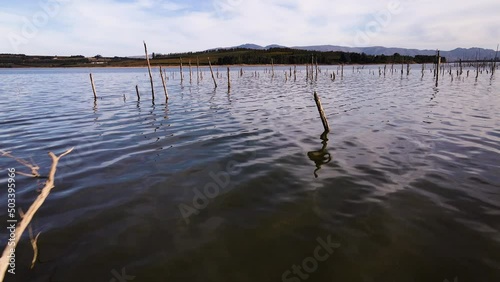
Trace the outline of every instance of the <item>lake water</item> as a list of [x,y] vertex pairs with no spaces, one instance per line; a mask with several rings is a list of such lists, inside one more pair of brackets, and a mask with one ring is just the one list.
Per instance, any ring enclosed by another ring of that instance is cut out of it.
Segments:
[[[500,79],[483,72],[476,81],[473,69],[459,78],[444,74],[437,88],[428,65],[422,77],[419,65],[414,65],[409,75],[398,70],[379,76],[378,66],[345,67],[343,79],[335,66],[322,66],[316,81],[306,81],[304,66],[297,69],[297,79],[284,77],[288,67],[276,67],[274,79],[266,67],[245,67],[241,78],[237,66],[231,70],[231,89],[228,93],[226,68],[219,68],[218,88],[214,90],[210,74],[204,67],[202,80],[198,82],[194,71],[192,84],[187,69],[182,85],[177,68],[167,69],[169,98],[166,104],[158,69],[153,69],[156,97],[152,104],[148,73],[145,68],[47,69],[0,69],[0,148],[40,166],[42,175],[47,175],[51,162],[46,152],[61,153],[74,146],[74,151],[61,159],[57,172],[56,186],[32,221],[33,232],[41,234],[38,240],[39,258],[33,270],[29,269],[33,253],[26,233],[16,252],[16,275],[7,274],[7,281],[358,281],[500,281]],[[17,205],[26,211],[37,195],[44,181],[17,175]],[[0,159],[1,176],[0,217],[4,228],[7,224],[7,167],[29,172],[21,165],[5,157]],[[314,90],[320,95],[331,129],[326,142],[319,138],[323,129],[313,97]],[[99,99],[94,102],[89,76],[90,70],[93,74]],[[6,245],[7,231],[2,227],[1,238],[2,247]],[[135,85],[139,86],[141,101],[137,101]],[[333,70],[337,74],[334,82],[329,76]]]

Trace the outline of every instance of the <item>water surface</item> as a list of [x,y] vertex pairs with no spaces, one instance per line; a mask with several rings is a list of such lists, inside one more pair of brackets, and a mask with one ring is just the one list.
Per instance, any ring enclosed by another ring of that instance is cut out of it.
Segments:
[[[46,152],[61,153],[74,146],[76,150],[62,159],[57,172],[56,186],[33,220],[33,231],[39,233],[39,260],[33,270],[29,270],[33,252],[26,235],[17,249],[17,275],[7,275],[7,281],[110,281],[123,271],[136,281],[442,281],[500,281],[500,84],[498,79],[483,72],[476,81],[473,77],[444,75],[437,88],[429,68],[422,75],[417,64],[408,76],[397,71],[379,75],[378,66],[346,67],[342,78],[337,66],[323,66],[316,80],[306,81],[304,67],[298,68],[296,82],[293,75],[285,79],[289,67],[276,67],[274,78],[267,67],[245,67],[241,78],[237,67],[231,68],[231,88],[228,92],[226,69],[219,67],[218,88],[214,89],[209,71],[203,68],[203,80],[197,81],[195,71],[191,82],[187,70],[182,85],[177,69],[167,69],[169,98],[166,104],[158,69],[154,69],[156,98],[153,103],[146,69],[0,69],[0,148],[39,165],[42,173],[47,175],[51,162]],[[18,176],[17,205],[27,211],[44,181]],[[294,274],[293,265],[308,266],[320,239],[338,244],[333,253],[308,273]],[[323,130],[313,98],[314,90],[320,95],[331,129],[327,142],[319,138]],[[11,167],[26,171],[21,165],[7,158],[0,158],[0,169]],[[99,100],[94,101],[88,74],[93,72]],[[1,189],[0,203],[7,203],[6,189]],[[0,239],[4,246],[8,234],[2,231]],[[0,218],[7,218],[6,209],[0,209]],[[137,101],[135,85],[139,87],[141,100]],[[7,171],[0,177],[5,188]],[[337,74],[334,82],[329,76],[332,72]]]

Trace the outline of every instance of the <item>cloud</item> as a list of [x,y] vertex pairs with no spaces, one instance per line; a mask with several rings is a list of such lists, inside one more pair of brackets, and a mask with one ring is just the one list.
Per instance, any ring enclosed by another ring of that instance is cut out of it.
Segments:
[[[496,13],[500,8],[500,3],[495,0],[477,0],[472,3],[464,1],[399,0],[400,12],[391,14],[390,20],[385,26],[374,27],[373,22],[377,20],[377,16],[386,13],[393,0],[386,1],[278,0],[188,0],[184,1],[140,0],[103,0],[73,1],[63,1],[57,14],[49,19],[47,24],[40,27],[36,35],[17,47],[19,52],[29,54],[38,54],[42,53],[63,55],[80,54],[91,56],[97,54],[108,56],[142,55],[142,40],[146,40],[151,51],[163,53],[204,50],[210,48],[251,43],[266,45],[275,43],[288,46],[329,44],[354,46],[361,42],[371,46],[379,45],[394,47],[441,49],[445,50],[457,47],[477,47],[495,48],[500,29]],[[4,37],[0,42],[0,53],[15,51],[10,41],[5,38],[8,34],[21,34],[26,20],[43,10],[38,3],[18,4],[12,2],[0,14],[0,32]],[[368,40],[355,40],[361,33],[369,33]],[[39,3],[52,3],[59,0],[43,0]]]

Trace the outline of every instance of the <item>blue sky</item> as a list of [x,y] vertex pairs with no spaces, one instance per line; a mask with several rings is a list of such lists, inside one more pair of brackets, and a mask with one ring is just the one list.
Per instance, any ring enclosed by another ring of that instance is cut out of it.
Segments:
[[246,43],[253,43],[261,45],[278,44],[288,46],[319,45],[329,44],[355,47],[366,46],[377,46],[448,50],[458,47],[480,47],[494,49],[500,41],[500,21],[498,17],[500,1],[496,0],[455,1],[449,0],[390,0],[386,1],[360,0],[343,1],[331,0],[190,0],[183,1],[169,0],[60,0],[12,1],[0,0],[0,53],[15,53],[53,55],[86,55],[122,56],[143,54],[142,41],[146,41],[151,52],[164,53],[205,50],[210,48],[234,46]]

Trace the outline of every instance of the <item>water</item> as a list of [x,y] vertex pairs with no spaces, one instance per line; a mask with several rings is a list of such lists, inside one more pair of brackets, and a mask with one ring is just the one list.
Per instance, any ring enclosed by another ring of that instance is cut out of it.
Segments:
[[[52,163],[46,152],[61,153],[74,146],[74,151],[61,159],[57,173],[56,186],[32,221],[34,233],[42,232],[37,242],[41,254],[33,270],[28,270],[34,254],[26,234],[16,252],[16,275],[7,275],[6,281],[399,281],[500,281],[500,84],[498,78],[482,73],[476,82],[473,75],[456,79],[444,74],[437,88],[428,68],[422,79],[419,66],[414,66],[409,76],[398,71],[379,77],[377,65],[353,71],[349,66],[332,81],[326,71],[337,71],[337,66],[324,66],[315,83],[306,82],[304,68],[299,68],[296,83],[293,76],[285,82],[284,67],[276,67],[274,78],[261,67],[245,67],[243,76],[233,67],[231,92],[227,91],[225,68],[220,68],[219,88],[215,90],[209,73],[204,68],[203,79],[197,84],[196,72],[190,85],[187,70],[182,87],[177,69],[167,69],[169,98],[166,105],[158,71],[154,69],[156,98],[153,105],[146,69],[42,69],[0,70],[0,147],[21,158],[34,161],[46,176]],[[17,175],[17,205],[25,211],[37,196],[43,181]],[[1,186],[0,202],[6,207],[7,167],[27,172],[23,166],[8,158],[0,158]],[[312,95],[315,90],[319,94],[332,129],[327,142],[321,140],[322,126]],[[99,99],[94,103],[88,72],[93,72]],[[0,238],[3,247],[6,243],[7,233],[4,228]],[[136,83],[143,97],[138,103],[135,92]],[[0,218],[7,219],[6,208],[1,208]],[[321,241],[332,243],[325,250]]]

